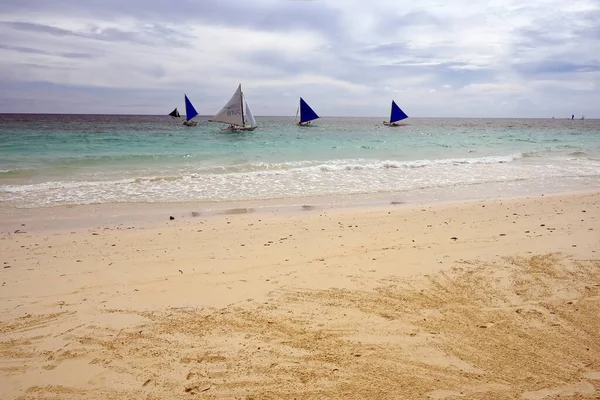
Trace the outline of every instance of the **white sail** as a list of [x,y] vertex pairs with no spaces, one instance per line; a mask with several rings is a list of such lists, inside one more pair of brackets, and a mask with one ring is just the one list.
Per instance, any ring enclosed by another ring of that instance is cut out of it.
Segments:
[[256,121],[251,110],[248,102],[246,100],[244,95],[243,97],[243,102],[245,106],[245,112],[244,110],[245,116],[244,114],[245,119],[245,123],[251,127],[257,126]]
[[[234,94],[231,98],[226,104],[214,117],[209,120],[212,122],[218,122],[235,125],[242,126],[244,125],[242,107],[242,98],[241,83]],[[253,116],[251,120],[254,120]]]

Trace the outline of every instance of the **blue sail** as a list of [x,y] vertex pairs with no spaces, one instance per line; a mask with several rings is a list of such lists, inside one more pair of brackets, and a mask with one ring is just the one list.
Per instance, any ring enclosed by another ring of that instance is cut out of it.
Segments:
[[187,97],[187,95],[183,95],[185,96],[186,116],[186,120],[188,121],[198,115],[198,113],[190,101]]
[[301,98],[300,99],[300,123],[302,123],[310,121],[319,118],[319,117],[305,101]]
[[408,118],[407,114],[403,112],[395,102],[396,101],[392,101],[390,123],[392,123]]

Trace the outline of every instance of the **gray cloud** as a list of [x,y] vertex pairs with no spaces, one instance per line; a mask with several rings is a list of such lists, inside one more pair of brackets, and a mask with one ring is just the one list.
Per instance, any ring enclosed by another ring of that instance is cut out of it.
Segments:
[[[243,82],[256,114],[288,114],[300,95],[321,102],[320,114],[378,115],[381,103],[397,95],[413,114],[435,115],[442,110],[447,113],[506,112],[534,115],[544,109],[561,106],[540,96],[549,93],[567,96],[599,86],[600,9],[583,0],[575,0],[567,7],[559,7],[559,1],[533,0],[525,4],[510,0],[500,5],[476,4],[461,0],[441,7],[435,0],[423,0],[416,4],[408,1],[374,0],[367,5],[360,1],[206,0],[199,1],[115,0],[56,0],[50,3],[39,0],[4,0],[0,5],[0,33],[5,44],[0,45],[0,74],[9,79],[11,89],[0,94],[0,111],[12,111],[16,104],[44,107],[37,99],[48,98],[48,93],[68,93],[52,104],[52,109],[89,107],[91,112],[116,112],[112,106],[118,103],[120,112],[160,113],[179,101],[184,90],[209,114],[231,95],[238,82]],[[519,108],[494,107],[501,102],[523,105]],[[581,103],[591,104],[588,94]],[[600,103],[600,94],[592,98]]]
[[410,48],[407,43],[403,42],[394,42],[388,43],[378,44],[374,46],[364,49],[363,52],[367,54],[390,55],[402,54],[406,54],[411,52]]
[[89,25],[79,31],[64,29],[44,24],[15,21],[13,22],[0,22],[0,25],[17,31],[21,31],[33,33],[47,34],[60,37],[71,37],[112,42],[129,42],[138,44],[153,45],[159,43],[169,44],[173,46],[187,46],[189,41],[194,38],[190,35],[162,25],[157,23],[143,25],[139,27],[137,31],[130,31],[114,28],[101,28],[93,25]]
[[430,13],[420,10],[411,11],[403,14],[398,11],[395,7],[391,7],[385,12],[378,16],[376,23],[374,23],[374,28],[382,38],[403,36],[404,32],[413,28],[421,26],[443,26],[443,21],[442,20]]
[[526,76],[552,74],[565,74],[577,72],[600,72],[600,62],[593,64],[585,64],[569,62],[562,60],[547,60],[540,62],[532,63],[516,64],[515,69]]
[[16,52],[32,54],[40,54],[47,55],[52,54],[48,52],[43,50],[26,47],[14,46],[0,44],[0,49],[16,51]]
[[69,52],[59,53],[50,52],[39,49],[31,48],[27,47],[15,46],[0,44],[0,49],[14,51],[22,53],[55,56],[66,58],[81,59],[90,59],[94,58],[94,55],[87,53]]
[[74,33],[66,29],[58,28],[41,24],[24,22],[17,21],[15,22],[2,22],[2,25],[17,30],[49,34],[59,36],[65,36],[74,35]]
[[116,0],[88,0],[84,2],[76,0],[57,0],[50,3],[45,3],[35,0],[24,1],[6,0],[0,6],[0,12],[9,13],[28,13],[34,15],[89,16],[91,12],[97,19],[109,19],[121,17],[128,17],[146,20],[186,24],[190,22],[197,22],[248,27],[274,31],[299,28],[321,30],[333,30],[338,27],[340,14],[328,6],[327,2],[251,1],[227,0],[181,0],[176,3],[160,0],[130,0],[126,1]]

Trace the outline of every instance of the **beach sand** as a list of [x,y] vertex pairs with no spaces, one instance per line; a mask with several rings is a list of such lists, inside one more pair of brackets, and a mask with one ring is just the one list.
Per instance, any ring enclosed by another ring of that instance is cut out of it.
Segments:
[[0,209],[0,274],[0,399],[267,399],[371,399],[427,398],[509,399],[600,398],[600,193],[577,193],[551,196],[426,205],[400,205],[322,210],[309,207],[294,213],[264,213],[241,209],[208,216],[190,206],[180,207],[170,221],[168,204],[143,218],[127,218],[117,212],[99,215],[93,206],[24,210]]

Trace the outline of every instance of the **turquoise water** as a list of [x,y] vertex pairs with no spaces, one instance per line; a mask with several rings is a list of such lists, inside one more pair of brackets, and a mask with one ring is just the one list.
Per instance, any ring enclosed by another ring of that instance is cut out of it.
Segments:
[[0,115],[0,202],[5,205],[23,207],[120,202],[232,201],[364,195],[424,202],[456,197],[477,198],[501,195],[598,188],[600,183],[600,120],[470,119],[410,118],[407,126],[389,128],[381,124],[383,118],[322,118],[309,127],[298,127],[290,117],[256,118],[260,128],[253,132],[226,134],[218,129],[222,126],[201,119],[197,127],[185,127],[165,116]]

